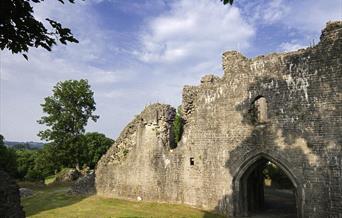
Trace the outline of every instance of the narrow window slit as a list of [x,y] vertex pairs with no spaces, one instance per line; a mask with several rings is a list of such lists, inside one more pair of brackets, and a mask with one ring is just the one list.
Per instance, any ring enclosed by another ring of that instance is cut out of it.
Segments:
[[194,164],[194,158],[192,157],[190,157],[190,165],[193,166]]

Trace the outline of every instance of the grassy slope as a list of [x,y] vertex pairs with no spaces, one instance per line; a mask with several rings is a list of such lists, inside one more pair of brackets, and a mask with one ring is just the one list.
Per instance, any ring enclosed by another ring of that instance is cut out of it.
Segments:
[[207,212],[181,205],[165,204],[142,202],[127,201],[123,200],[104,198],[97,196],[82,197],[80,196],[74,196],[67,194],[68,188],[67,186],[49,186],[42,188],[36,188],[34,196],[22,199],[22,203],[27,217],[60,217],[64,218],[69,217],[130,217],[196,217],[214,218],[219,216],[211,214]]

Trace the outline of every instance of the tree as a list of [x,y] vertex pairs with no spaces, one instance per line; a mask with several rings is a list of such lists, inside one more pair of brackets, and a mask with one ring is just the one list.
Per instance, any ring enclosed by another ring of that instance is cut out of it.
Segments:
[[85,131],[85,127],[90,119],[96,122],[99,116],[93,114],[96,108],[93,93],[87,80],[80,79],[82,80],[69,80],[62,82],[58,82],[56,86],[53,89],[53,95],[45,98],[45,102],[41,105],[46,116],[42,116],[38,123],[47,125],[48,129],[39,132],[38,136],[40,136],[42,140],[46,140],[52,142],[52,146],[57,147],[56,151],[60,153],[58,154],[62,159],[62,165],[69,167],[74,166],[79,167],[82,153],[82,136]]
[[91,133],[86,133],[84,136],[83,140],[84,146],[83,161],[82,165],[85,165],[91,168],[91,169],[95,168],[96,165],[99,160],[106,152],[109,148],[114,142],[115,141],[109,138],[108,138],[103,134],[95,132]]
[[61,170],[63,166],[61,160],[64,159],[60,156],[60,152],[58,152],[57,146],[53,146],[53,143],[48,143],[44,145],[43,149],[38,150],[38,152],[37,156],[35,160],[35,167],[34,165],[35,170],[40,172],[41,176],[45,178],[46,177],[52,175]]
[[231,6],[232,5],[234,0],[222,0],[220,1],[224,3],[222,4],[228,4],[228,2]]
[[[35,180],[37,179],[37,175],[39,175],[34,169],[35,165],[35,160],[37,157],[38,151],[28,150],[16,150],[17,160],[17,174],[16,176],[18,179]],[[42,178],[41,177],[40,175],[39,178],[38,180]]]
[[[30,47],[42,47],[51,52],[51,47],[56,44],[56,40],[59,40],[62,44],[66,44],[69,42],[78,43],[78,41],[72,34],[70,29],[64,27],[57,21],[47,18],[46,19],[51,26],[50,30],[40,21],[33,16],[34,11],[33,10],[32,3],[40,3],[45,0],[1,0],[0,7],[0,46],[1,50],[8,49],[13,53],[22,53],[25,58],[28,59],[26,52],[28,52]],[[73,4],[75,0],[66,0]],[[64,4],[64,0],[57,0]]]
[[4,142],[4,138],[0,133],[0,169],[6,171],[9,175],[14,176],[16,175],[16,155],[14,149],[8,148],[5,146]]

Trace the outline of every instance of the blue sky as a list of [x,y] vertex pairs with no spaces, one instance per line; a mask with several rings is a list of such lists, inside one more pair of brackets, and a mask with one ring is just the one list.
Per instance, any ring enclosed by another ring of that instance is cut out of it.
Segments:
[[233,6],[224,5],[218,0],[88,0],[63,5],[54,0],[35,5],[35,16],[42,20],[47,17],[54,18],[71,29],[80,42],[79,44],[61,45],[54,47],[52,53],[41,49],[31,49],[28,62],[20,55],[13,55],[7,51],[1,51],[0,82],[0,133],[8,140],[31,141],[40,141],[36,134],[44,127],[35,122],[43,115],[40,105],[45,97],[51,95],[52,87],[60,80],[87,78],[95,94],[95,100],[97,104],[96,114],[101,116],[96,123],[90,122],[87,131],[97,131],[115,139],[127,123],[146,106],[155,102],[167,103],[177,107],[181,102],[182,87],[187,84],[194,85],[199,83],[201,76],[210,73],[222,76],[221,55],[226,50],[238,50],[249,58],[273,52],[286,52],[309,46],[312,41],[318,42],[321,30],[328,20],[342,20],[342,0],[304,0],[300,1],[290,0],[236,0]]

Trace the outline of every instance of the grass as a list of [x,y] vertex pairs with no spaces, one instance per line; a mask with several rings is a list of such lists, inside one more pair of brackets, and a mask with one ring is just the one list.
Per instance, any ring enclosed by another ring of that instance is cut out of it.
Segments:
[[182,205],[130,201],[100,197],[95,195],[91,196],[74,196],[67,193],[69,186],[64,185],[47,185],[49,186],[35,188],[35,194],[30,197],[22,199],[22,203],[27,217],[60,217],[64,218],[79,217],[87,217],[91,218],[102,217],[106,218],[113,217],[156,217],[172,217],[177,218],[186,217],[198,218],[203,217],[208,218],[221,217],[207,212]]
[[56,177],[55,175],[51,175],[51,176],[46,177],[44,183],[47,185],[51,184],[55,181]]

